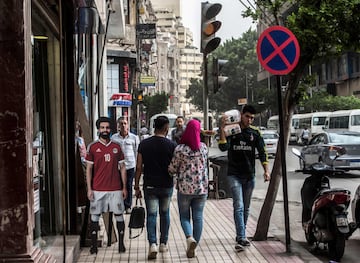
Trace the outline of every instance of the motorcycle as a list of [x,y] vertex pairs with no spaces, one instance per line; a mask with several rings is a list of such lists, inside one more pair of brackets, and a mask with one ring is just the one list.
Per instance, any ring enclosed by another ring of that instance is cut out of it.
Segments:
[[[292,148],[292,152],[305,163],[303,170],[296,170],[309,175],[305,180],[301,189],[302,211],[302,223],[306,239],[308,243],[314,250],[319,249],[322,243],[327,250],[331,260],[340,261],[344,253],[345,247],[345,240],[349,238],[356,229],[356,223],[352,222],[348,223],[348,214],[347,210],[349,206],[351,198],[351,191],[341,188],[331,188],[329,176],[342,172],[332,166],[321,163],[315,163],[310,165],[306,165],[305,160],[298,149]],[[332,164],[339,156],[345,154],[345,149],[341,147],[331,147]]]
[[359,185],[356,191],[353,199],[351,203],[351,207],[353,220],[356,224],[356,228],[359,228],[360,226],[360,185]]

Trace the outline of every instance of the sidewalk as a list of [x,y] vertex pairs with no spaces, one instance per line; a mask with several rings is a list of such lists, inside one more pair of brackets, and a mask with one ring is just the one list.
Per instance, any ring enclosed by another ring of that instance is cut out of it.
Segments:
[[[209,199],[206,204],[204,214],[204,225],[202,239],[197,249],[197,257],[189,260],[186,256],[186,244],[184,235],[181,227],[178,213],[176,196],[174,193],[171,205],[171,221],[168,246],[169,251],[165,253],[158,253],[157,260],[149,260],[149,262],[205,262],[209,263],[216,262],[246,262],[250,263],[263,262],[267,262],[271,263],[278,262],[290,263],[305,262],[321,262],[305,250],[292,249],[293,253],[286,253],[285,244],[270,233],[269,232],[267,241],[252,241],[251,246],[242,252],[236,252],[234,248],[235,243],[234,236],[235,238],[232,210],[232,199],[220,199],[222,200]],[[106,246],[100,247],[97,255],[90,255],[88,247],[82,249],[77,262],[138,262],[147,262],[148,243],[146,239],[146,229],[141,236],[132,240],[128,240],[128,229],[126,226],[126,237],[125,239],[126,253],[119,254],[117,250],[117,242],[110,246]],[[248,222],[247,233],[250,241],[256,229],[256,221],[251,215]],[[125,215],[125,220],[127,224],[130,215]]]

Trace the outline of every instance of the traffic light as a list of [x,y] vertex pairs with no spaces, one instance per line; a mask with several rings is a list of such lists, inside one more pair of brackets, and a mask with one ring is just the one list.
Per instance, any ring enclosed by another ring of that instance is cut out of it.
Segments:
[[143,101],[143,91],[144,90],[140,89],[138,91],[137,97],[137,101],[140,103],[144,102]]
[[220,89],[222,85],[228,78],[227,76],[223,76],[221,73],[221,71],[223,67],[227,62],[228,64],[228,60],[220,59],[213,57],[213,65],[212,69],[213,83],[213,92],[216,93]]
[[208,2],[202,2],[201,5],[201,51],[203,54],[207,54],[211,52],[216,49],[219,45],[221,41],[220,37],[215,37],[215,33],[218,31],[221,26],[221,22],[216,20],[216,15],[221,11],[222,5],[218,3],[213,4]]

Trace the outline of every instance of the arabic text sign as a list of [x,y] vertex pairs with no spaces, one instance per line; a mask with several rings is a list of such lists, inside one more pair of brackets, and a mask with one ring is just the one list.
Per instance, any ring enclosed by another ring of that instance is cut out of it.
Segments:
[[152,23],[153,24],[137,24],[136,27],[136,34],[137,38],[142,39],[155,39],[156,37],[156,24]]

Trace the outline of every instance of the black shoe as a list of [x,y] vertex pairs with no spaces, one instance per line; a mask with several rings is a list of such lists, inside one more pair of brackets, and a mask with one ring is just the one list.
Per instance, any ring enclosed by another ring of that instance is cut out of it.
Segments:
[[246,246],[250,246],[250,244],[249,240],[245,238],[246,239],[239,240],[238,243],[239,244],[244,247]]
[[97,254],[98,250],[98,248],[96,247],[91,247],[90,250],[90,254]]
[[119,241],[119,248],[118,249],[119,253],[123,253],[126,252],[126,249],[123,242]]

